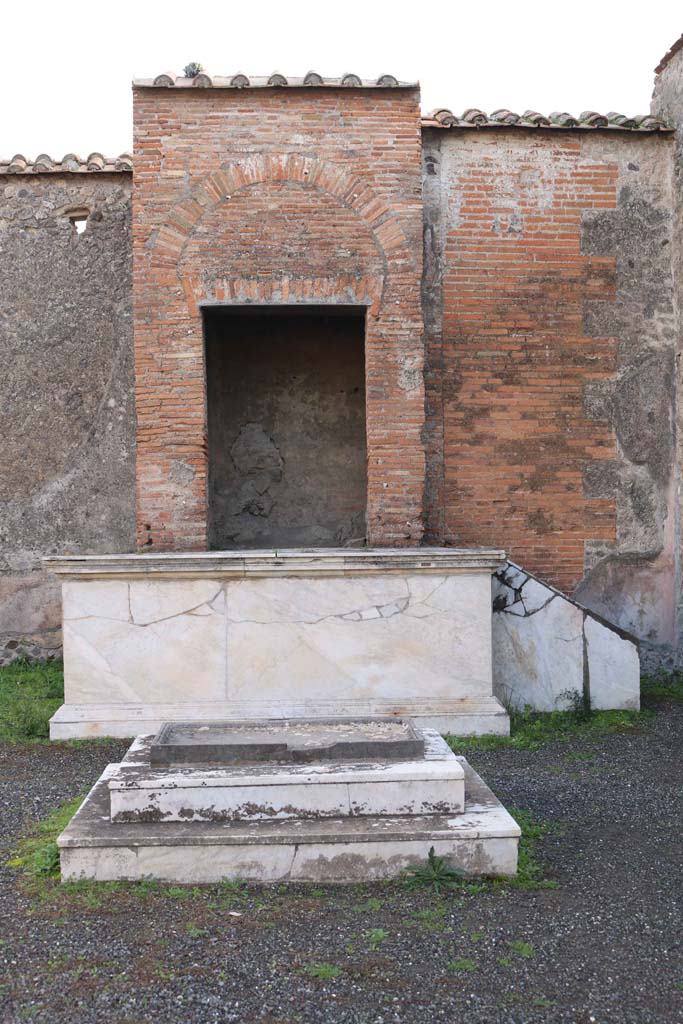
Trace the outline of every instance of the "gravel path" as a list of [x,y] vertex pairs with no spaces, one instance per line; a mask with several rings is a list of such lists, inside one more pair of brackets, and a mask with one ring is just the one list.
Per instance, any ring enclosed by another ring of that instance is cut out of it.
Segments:
[[[498,890],[444,897],[410,893],[396,883],[332,889],[254,887],[244,893],[216,885],[197,889],[90,886],[67,895],[57,887],[41,902],[29,896],[12,870],[0,867],[0,1022],[105,1022],[109,1024],[246,1022],[352,1024],[569,1022],[573,1024],[642,1024],[683,1020],[682,844],[683,806],[683,705],[661,703],[656,717],[638,732],[550,745],[535,753],[506,749],[470,754],[470,760],[508,806],[524,808],[552,828],[539,850],[547,874],[559,887],[532,891]],[[121,758],[124,744],[0,746],[0,844],[7,852],[29,822],[90,786],[107,762]],[[334,978],[311,977],[312,965],[325,963],[341,970]]]

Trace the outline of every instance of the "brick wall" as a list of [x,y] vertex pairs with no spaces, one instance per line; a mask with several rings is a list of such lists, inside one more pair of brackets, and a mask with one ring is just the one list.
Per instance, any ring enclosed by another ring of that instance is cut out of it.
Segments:
[[368,538],[373,545],[420,543],[425,462],[422,435],[424,425],[423,334],[420,300],[422,212],[421,208],[419,95],[416,89],[171,90],[140,88],[134,90],[135,157],[134,218],[134,301],[137,431],[137,502],[138,544],[146,550],[203,549],[207,542],[207,485],[205,375],[201,315],[201,303],[356,303],[366,306],[366,375],[368,470]]
[[562,589],[572,591],[583,577],[586,544],[610,545],[615,539],[615,491],[593,497],[585,486],[586,475],[612,471],[616,439],[607,413],[586,409],[586,389],[615,375],[617,339],[588,335],[584,317],[590,301],[615,302],[615,253],[587,255],[582,248],[582,226],[588,214],[616,209],[617,163],[585,155],[580,134],[516,132],[434,135],[427,140],[426,195],[432,270],[425,299],[428,329],[428,404],[432,426],[427,512],[429,537],[460,545],[494,544],[505,547],[512,557]]

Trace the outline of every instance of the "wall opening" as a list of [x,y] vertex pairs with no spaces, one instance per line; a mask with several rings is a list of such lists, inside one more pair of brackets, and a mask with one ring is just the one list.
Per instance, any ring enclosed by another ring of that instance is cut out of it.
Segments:
[[319,547],[339,547],[363,544],[366,536],[367,469],[365,410],[365,307],[280,306],[276,307],[208,306],[203,308],[207,384],[208,453],[209,457],[208,510],[209,547],[213,549]]

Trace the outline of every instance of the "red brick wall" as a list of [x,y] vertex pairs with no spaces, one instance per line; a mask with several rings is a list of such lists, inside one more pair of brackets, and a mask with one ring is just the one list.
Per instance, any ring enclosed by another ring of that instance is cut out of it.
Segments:
[[443,478],[433,486],[442,505],[443,540],[460,545],[495,544],[506,548],[510,556],[564,590],[571,591],[583,577],[585,541],[615,540],[615,500],[588,498],[583,490],[586,468],[615,457],[615,439],[609,423],[590,418],[583,405],[586,385],[615,374],[616,339],[586,336],[583,310],[588,299],[615,300],[615,261],[611,256],[589,257],[582,253],[582,216],[587,212],[615,208],[617,166],[584,158],[580,134],[508,132],[468,135],[454,133],[441,137],[440,176],[443,253],[442,282],[442,336],[431,337],[428,359],[438,371],[430,389],[430,407],[443,424]]
[[419,100],[418,90],[295,89],[175,90],[135,88],[134,93],[135,154],[134,217],[134,306],[137,428],[137,502],[138,544],[148,550],[199,549],[206,547],[207,491],[205,376],[201,314],[201,302],[359,303],[366,306],[366,375],[368,462],[368,534],[371,544],[413,544],[421,542],[424,457],[421,434],[424,425],[423,334],[420,301],[422,214],[421,210]]

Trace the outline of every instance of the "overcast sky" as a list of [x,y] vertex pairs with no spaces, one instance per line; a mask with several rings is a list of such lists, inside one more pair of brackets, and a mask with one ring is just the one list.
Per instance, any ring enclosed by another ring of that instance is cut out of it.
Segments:
[[276,70],[295,76],[314,70],[333,77],[351,71],[369,79],[385,73],[421,82],[423,112],[445,105],[458,114],[471,105],[489,111],[497,109],[581,112],[586,109],[634,114],[648,111],[655,65],[683,30],[683,2],[652,0],[647,3],[575,0],[568,3],[503,0],[432,0],[428,3],[380,0],[193,0],[70,0],[4,4],[2,19],[2,76],[4,97],[0,113],[0,159],[20,152],[32,159],[42,151],[58,158],[71,151],[85,157],[94,149],[113,156],[132,147],[130,79],[181,70],[189,61],[200,61],[209,73],[264,75]]

